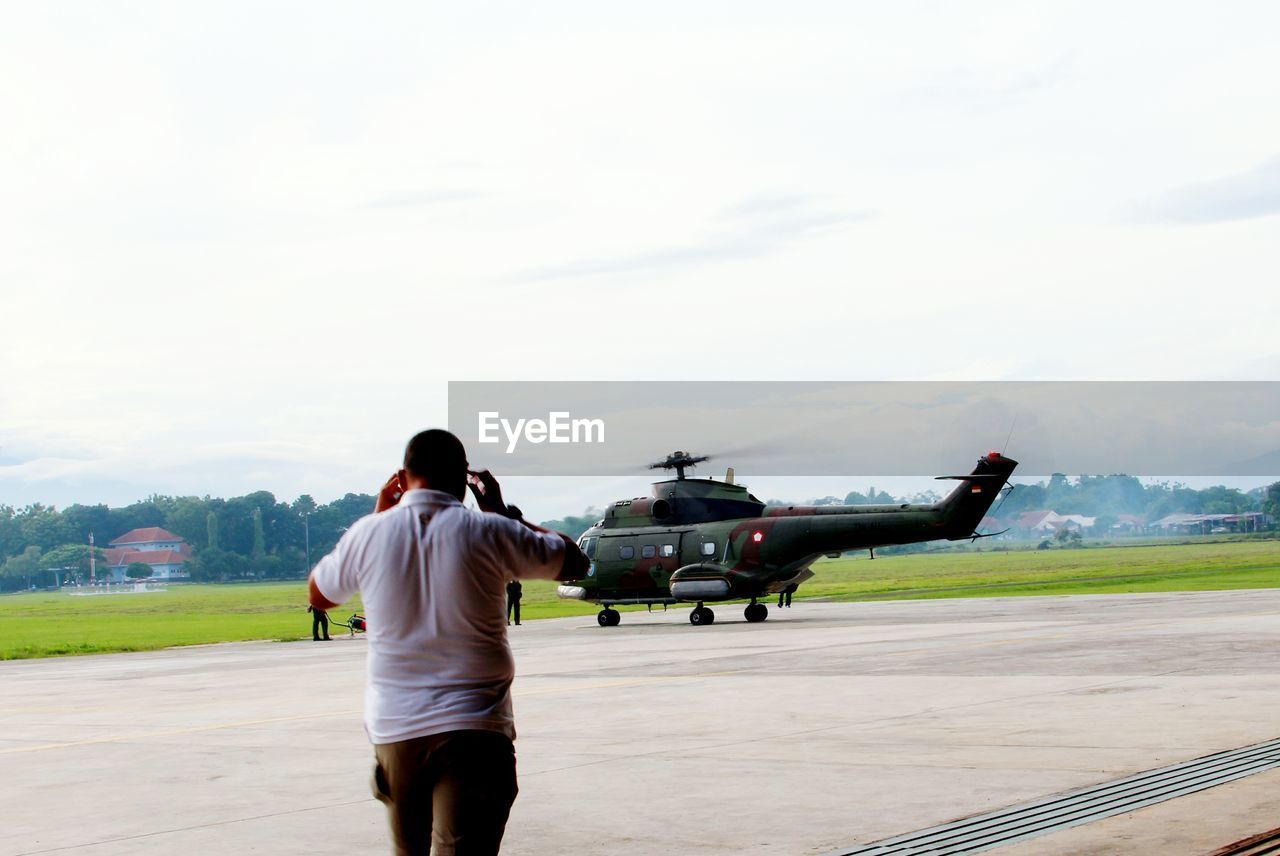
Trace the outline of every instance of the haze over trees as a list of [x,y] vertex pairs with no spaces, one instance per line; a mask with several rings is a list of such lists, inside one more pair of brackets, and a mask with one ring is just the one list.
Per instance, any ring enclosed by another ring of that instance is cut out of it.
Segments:
[[[1086,476],[1073,479],[1056,473],[1049,480],[1031,484],[1019,484],[1014,491],[994,506],[991,513],[1005,521],[1026,511],[1053,510],[1061,514],[1079,514],[1097,517],[1100,523],[1109,526],[1121,515],[1132,515],[1149,522],[1174,513],[1236,513],[1248,511],[1265,511],[1273,521],[1280,520],[1280,482],[1247,492],[1221,486],[1193,489],[1179,483],[1162,482],[1144,485],[1140,479],[1125,475]],[[831,505],[898,504],[904,502],[927,504],[938,501],[943,495],[931,490],[896,497],[870,486],[866,492],[851,491],[843,497],[829,496],[800,501],[785,499],[770,499],[765,503],[770,506],[809,504],[820,506]],[[567,516],[543,524],[577,537],[604,515],[598,509],[589,509],[580,516]]]
[[571,515],[558,519],[543,521],[541,525],[554,530],[562,532],[576,539],[589,528],[604,517],[604,511],[596,508],[589,508],[581,515],[575,516]]
[[[308,528],[312,562],[332,549],[347,527],[374,508],[373,495],[351,493],[323,506],[306,494],[287,504],[265,490],[233,498],[153,496],[125,507],[73,505],[62,510],[35,503],[21,509],[0,505],[0,590],[13,590],[35,585],[55,585],[64,578],[87,581],[90,562],[89,533],[94,533],[98,546],[93,553],[99,572],[105,567],[104,544],[132,529],[159,526],[183,537],[195,552],[186,569],[194,581],[219,581],[304,578],[308,571],[306,555]],[[1280,482],[1246,492],[1219,486],[1196,490],[1177,483],[1144,484],[1135,477],[1121,475],[1069,477],[1058,473],[1046,481],[1018,487],[992,511],[1003,520],[1031,510],[1051,509],[1059,513],[1093,515],[1106,525],[1124,513],[1151,521],[1172,513],[1230,513],[1264,510],[1273,521],[1280,520]],[[870,487],[865,494],[851,490],[843,499],[844,504],[930,502],[938,497],[932,491],[898,498]],[[598,508],[543,523],[576,538],[604,515]],[[813,500],[825,505],[842,502],[835,496]],[[772,499],[769,504],[795,504]]]
[[1270,485],[1265,491],[1262,498],[1264,512],[1273,520],[1280,520],[1280,481]]
[[1267,491],[1280,491],[1280,483],[1246,492],[1221,486],[1193,489],[1179,483],[1164,482],[1144,485],[1138,478],[1124,475],[1086,476],[1073,479],[1056,473],[1048,481],[1030,485],[1019,485],[1006,500],[991,511],[1004,521],[1025,511],[1052,510],[1060,514],[1079,514],[1097,517],[1100,525],[1109,526],[1121,515],[1132,515],[1150,522],[1175,513],[1208,514],[1229,514],[1264,510],[1264,497]]

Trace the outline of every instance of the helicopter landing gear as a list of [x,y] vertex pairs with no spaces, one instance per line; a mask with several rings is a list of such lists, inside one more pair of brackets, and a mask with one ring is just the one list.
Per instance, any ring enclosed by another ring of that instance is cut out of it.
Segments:
[[606,607],[599,612],[597,617],[598,623],[601,627],[611,627],[619,625],[621,617],[619,612],[613,609]]
[[744,616],[749,623],[763,622],[767,618],[768,612],[768,608],[763,604],[758,603],[754,598],[751,603],[744,609]]
[[711,625],[714,621],[714,612],[700,603],[691,613],[689,619],[691,624],[695,626]]

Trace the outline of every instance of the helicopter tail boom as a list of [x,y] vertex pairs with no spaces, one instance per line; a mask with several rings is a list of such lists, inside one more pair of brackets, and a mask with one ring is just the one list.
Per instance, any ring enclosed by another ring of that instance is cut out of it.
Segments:
[[993,451],[978,460],[977,466],[971,474],[959,476],[943,476],[938,478],[959,481],[959,485],[938,505],[941,511],[945,536],[948,540],[957,540],[971,537],[1007,482],[1018,462]]

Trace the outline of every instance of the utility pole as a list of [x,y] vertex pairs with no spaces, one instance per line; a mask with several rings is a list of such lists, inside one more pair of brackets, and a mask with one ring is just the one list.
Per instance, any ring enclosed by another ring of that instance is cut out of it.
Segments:
[[95,557],[94,536],[92,530],[89,534],[89,539],[90,553],[89,557],[90,571],[90,580],[92,586],[96,580],[95,572],[96,568]]

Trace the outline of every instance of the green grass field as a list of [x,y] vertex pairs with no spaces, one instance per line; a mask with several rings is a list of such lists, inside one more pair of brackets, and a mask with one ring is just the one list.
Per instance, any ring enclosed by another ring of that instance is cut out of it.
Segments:
[[[1280,587],[1280,541],[1253,540],[1128,547],[1095,547],[1075,550],[954,552],[823,560],[814,565],[815,577],[802,586],[799,599],[858,600],[1211,590]],[[163,591],[102,595],[75,595],[65,592],[0,596],[0,659],[159,649],[172,646],[243,640],[296,640],[310,637],[310,617],[306,612],[306,584],[298,582],[226,585],[174,585]],[[599,607],[556,599],[554,583],[526,583],[523,607],[524,619],[593,614]],[[333,617],[344,618],[359,608],[358,601],[333,611]]]

